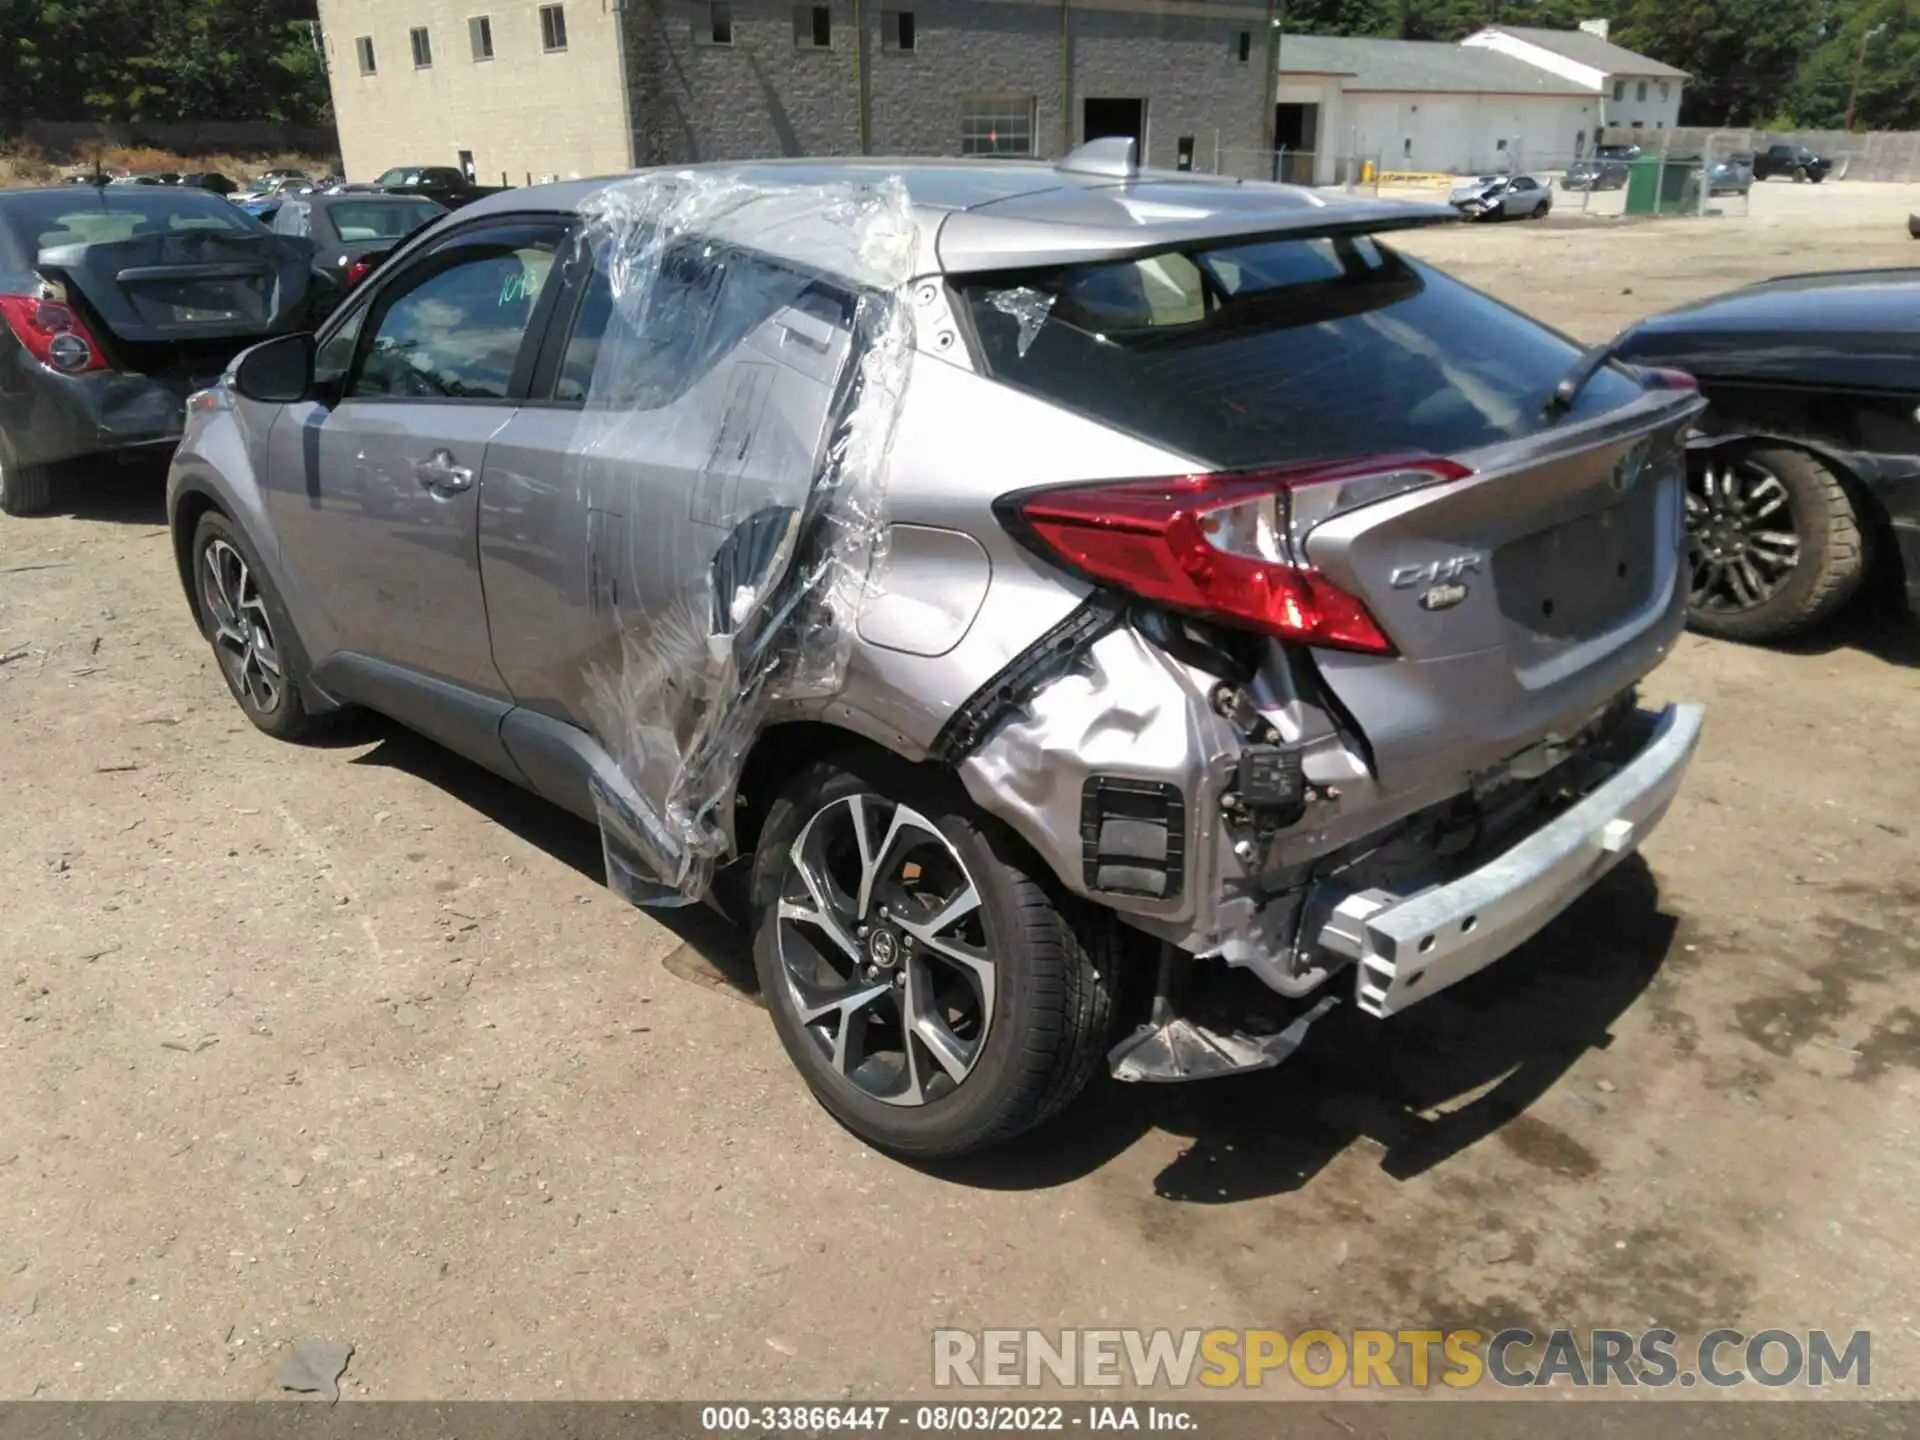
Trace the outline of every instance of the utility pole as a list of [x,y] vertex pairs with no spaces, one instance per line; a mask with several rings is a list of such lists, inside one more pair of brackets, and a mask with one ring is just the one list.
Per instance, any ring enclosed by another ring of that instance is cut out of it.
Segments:
[[1843,127],[1849,133],[1853,131],[1857,98],[1869,43],[1888,28],[1882,23],[1869,29],[1863,34],[1856,62]]

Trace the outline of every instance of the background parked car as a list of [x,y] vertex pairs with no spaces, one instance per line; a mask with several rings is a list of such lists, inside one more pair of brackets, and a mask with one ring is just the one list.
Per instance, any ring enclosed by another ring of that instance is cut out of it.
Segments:
[[349,193],[329,194],[318,192],[288,197],[271,220],[274,233],[310,239],[315,246],[314,269],[328,307],[358,283],[370,267],[370,260],[385,253],[429,223],[448,213],[444,207],[423,197]]
[[311,243],[276,237],[217,196],[183,187],[108,187],[0,190],[0,477],[0,507],[17,516],[45,509],[53,500],[57,465],[85,455],[163,453],[181,434],[188,394],[215,381],[238,350],[266,337],[307,324]]
[[181,176],[179,183],[185,187],[201,189],[218,195],[229,196],[237,192],[240,188],[233,180],[218,172],[189,172]]
[[1827,273],[1772,280],[1650,318],[1624,332],[1613,353],[1632,362],[1680,367],[1698,377],[1711,403],[1691,451],[1687,506],[1692,580],[1689,614],[1694,627],[1708,634],[1757,641],[1777,640],[1808,630],[1839,608],[1875,571],[1904,579],[1907,604],[1920,615],[1920,304],[1920,270]]
[[1803,145],[1776,143],[1755,154],[1752,170],[1755,179],[1764,180],[1777,175],[1787,176],[1795,180],[1816,183],[1824,180],[1833,168],[1833,160],[1819,156]]
[[1550,212],[1552,205],[1552,189],[1531,175],[1504,176],[1488,175],[1454,185],[1447,202],[1468,219],[1483,220],[1515,218],[1542,218]]
[[1708,165],[1709,193],[1713,195],[1748,194],[1754,181],[1753,156],[1749,154],[1734,154]]
[[1568,167],[1561,180],[1562,189],[1578,191],[1616,190],[1624,188],[1628,175],[1627,163],[1622,160],[1604,159],[1578,161]]
[[417,195],[431,199],[449,209],[456,209],[489,195],[500,193],[501,187],[485,187],[474,184],[460,168],[448,166],[402,166],[384,172],[372,182],[372,189],[395,195]]

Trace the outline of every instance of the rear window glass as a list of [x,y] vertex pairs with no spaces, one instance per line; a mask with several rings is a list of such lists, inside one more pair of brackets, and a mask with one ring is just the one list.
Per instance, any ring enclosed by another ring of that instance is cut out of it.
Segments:
[[[1407,449],[1453,454],[1536,432],[1551,390],[1581,353],[1573,343],[1423,264],[1363,237],[1269,241],[967,281],[961,286],[989,372],[998,379],[1214,466],[1237,467]],[[1573,412],[1576,417],[1615,408],[1639,394],[1635,381],[1611,368],[1593,377]]]
[[[604,260],[594,267],[555,382],[554,399],[573,404],[584,403],[590,395],[604,405],[646,410],[669,407],[753,334],[784,311],[800,312],[841,331],[851,328],[854,304],[847,294],[807,275],[754,254],[734,251],[697,238],[674,243],[662,257],[642,314],[617,313]],[[614,347],[617,359],[607,367],[600,364],[603,348]]]
[[263,227],[228,202],[205,192],[130,186],[112,190],[74,187],[57,192],[10,196],[0,203],[0,222],[15,245],[31,255],[41,250],[75,245],[112,243],[148,235],[176,233],[261,234]]
[[405,238],[443,212],[432,204],[384,200],[350,201],[327,206],[327,216],[344,244]]

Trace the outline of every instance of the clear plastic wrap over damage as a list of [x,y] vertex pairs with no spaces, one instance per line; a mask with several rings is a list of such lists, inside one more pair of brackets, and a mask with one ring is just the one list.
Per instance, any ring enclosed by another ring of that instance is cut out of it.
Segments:
[[598,293],[610,309],[582,411],[572,477],[588,508],[589,603],[603,623],[605,638],[589,675],[589,716],[619,775],[597,775],[594,790],[611,886],[634,904],[677,905],[701,899],[729,845],[724,812],[769,705],[840,688],[850,655],[852,622],[884,538],[887,461],[912,354],[911,316],[902,291],[914,264],[918,235],[903,185],[893,179],[869,186],[773,186],[683,172],[641,176],[612,186],[589,204],[589,242],[606,282]]
[[1057,297],[1027,286],[991,292],[986,296],[987,303],[994,309],[1013,318],[1017,322],[1016,351],[1018,356],[1024,358],[1048,318]]

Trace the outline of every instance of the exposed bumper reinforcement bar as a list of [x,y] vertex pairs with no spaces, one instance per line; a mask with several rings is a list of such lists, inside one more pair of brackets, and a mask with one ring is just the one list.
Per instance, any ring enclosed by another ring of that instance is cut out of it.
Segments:
[[1482,969],[1528,940],[1644,840],[1670,806],[1700,737],[1705,710],[1696,704],[1675,704],[1661,712],[1649,742],[1614,775],[1559,816],[1493,860],[1456,881],[1404,898],[1377,889],[1349,896],[1337,906],[1317,937],[1321,947],[1357,961],[1356,1004],[1368,1014],[1390,1016]]

